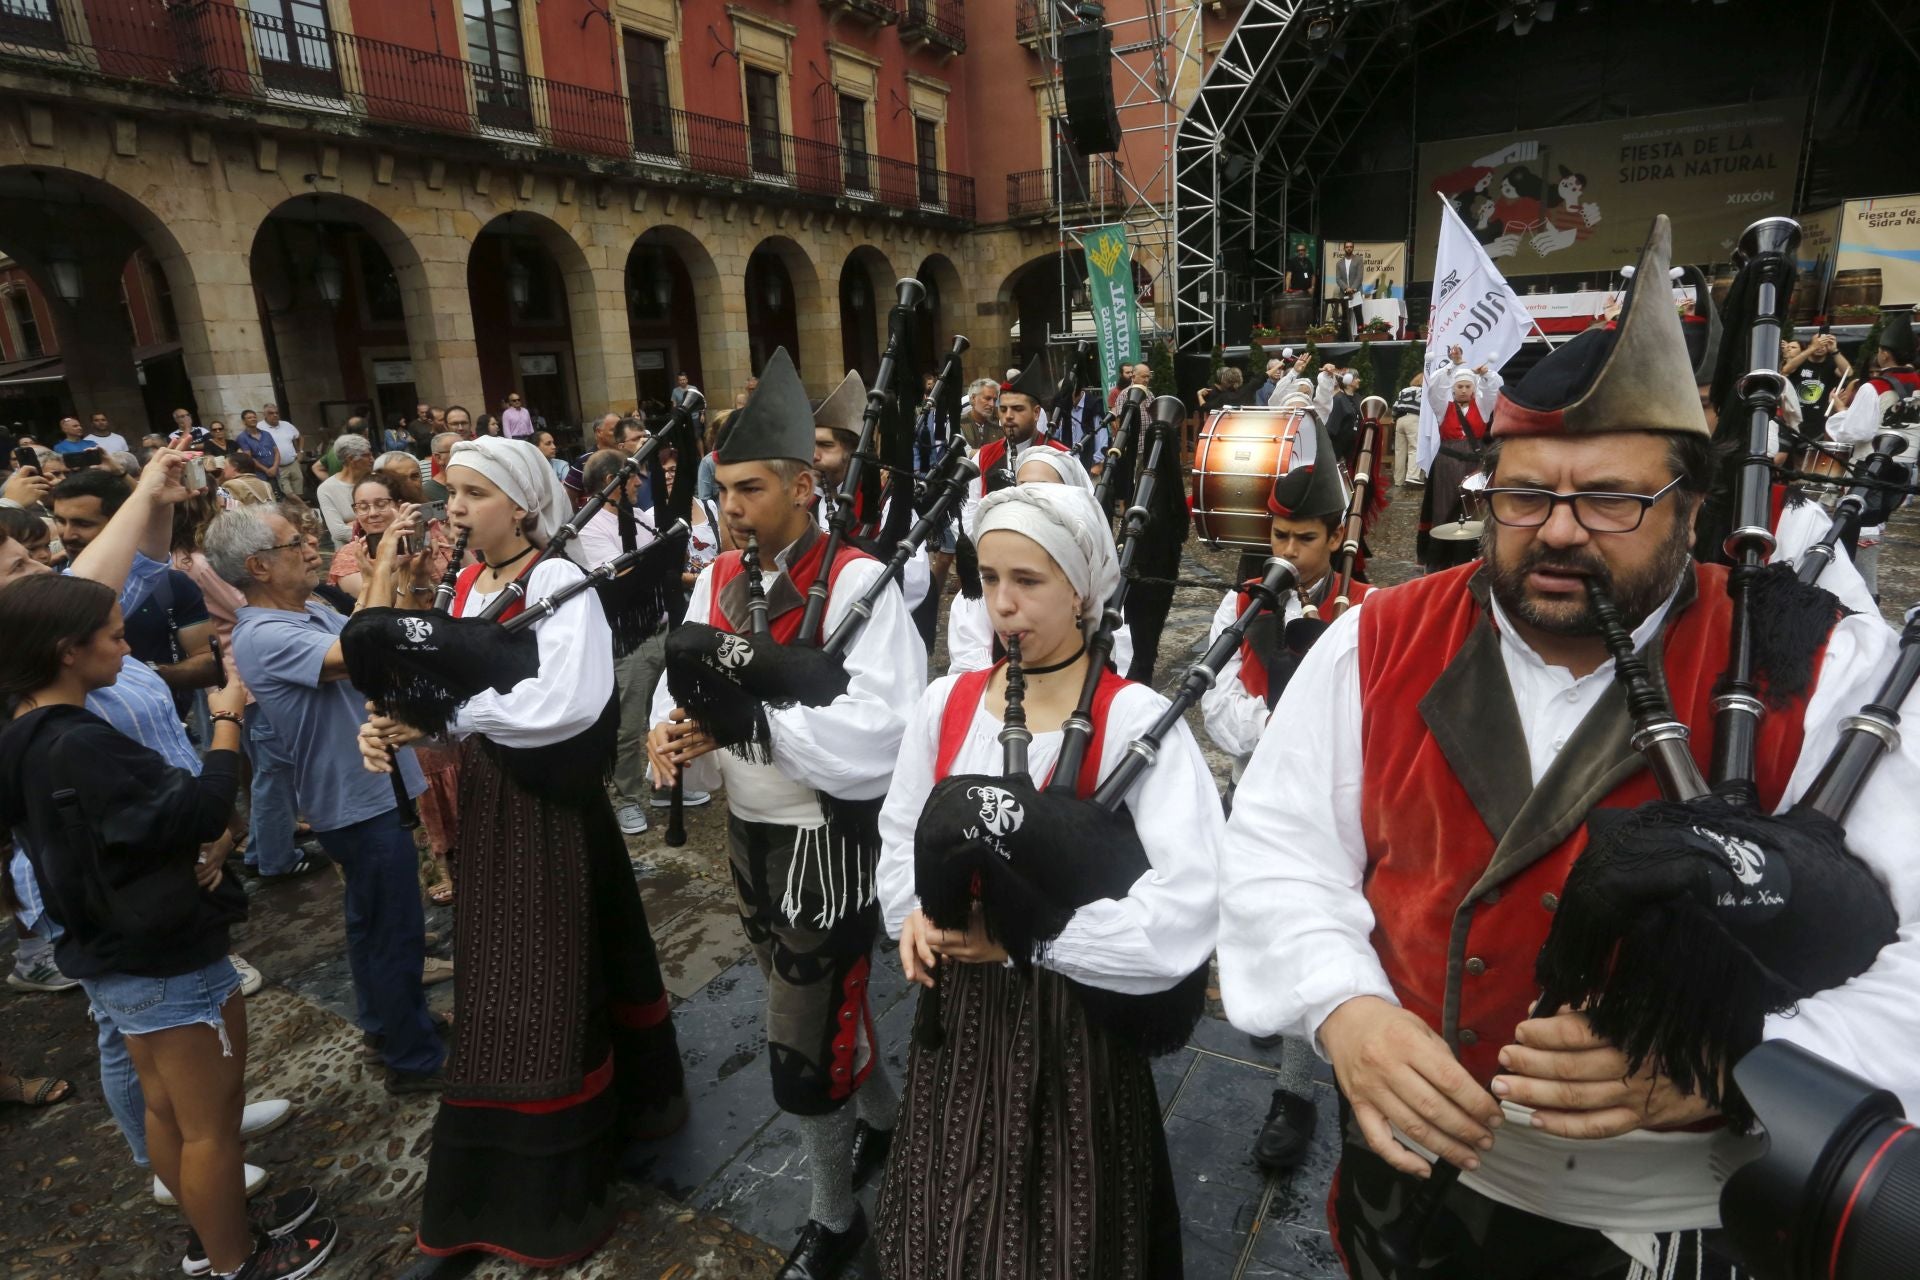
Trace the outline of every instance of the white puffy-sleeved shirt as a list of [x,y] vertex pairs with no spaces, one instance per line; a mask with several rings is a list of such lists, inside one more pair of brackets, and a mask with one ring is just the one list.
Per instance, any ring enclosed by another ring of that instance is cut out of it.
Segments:
[[[1856,391],[1847,409],[1841,414],[1828,417],[1827,434],[1837,442],[1854,445],[1854,461],[1870,453],[1873,439],[1882,432],[1885,412],[1904,396],[1904,388],[1894,382],[1895,390],[1875,393],[1874,388],[1863,383]],[[1920,466],[1920,427],[1907,426],[1893,428],[1906,442],[1895,458],[1910,467]],[[1877,525],[1862,529],[1861,533],[1871,541],[1878,538],[1885,526]]]
[[[461,706],[448,727],[454,737],[478,732],[499,745],[521,748],[543,747],[564,741],[589,729],[603,712],[614,691],[612,637],[596,592],[587,589],[572,598],[534,628],[540,656],[539,672],[503,694],[485,689]],[[583,575],[584,571],[570,559],[558,558],[537,565],[529,574],[527,603],[546,598]],[[468,617],[481,613],[499,593],[483,594],[474,589],[458,607],[457,616]]]
[[[919,608],[925,600],[931,588],[931,575],[930,562],[926,544],[922,544],[904,564],[899,585],[909,614]],[[818,498],[814,507],[816,523],[823,532],[830,531],[831,509],[824,492],[815,487]],[[892,496],[890,492],[883,501],[881,524],[885,523],[891,510]]]
[[[990,666],[995,660],[992,653],[993,633],[989,613],[983,598],[970,598],[963,593],[955,596],[949,608],[947,638],[950,676]],[[1133,648],[1129,626],[1123,622],[1114,632],[1111,656],[1113,667],[1123,675],[1131,668]]]
[[[1270,719],[1266,699],[1250,693],[1240,679],[1244,659],[1237,648],[1200,700],[1203,726],[1216,747],[1234,757],[1234,781],[1239,782],[1248,758],[1254,750]],[[1239,615],[1240,592],[1227,591],[1211,622],[1207,642],[1210,646]],[[1296,592],[1285,596],[1281,626],[1302,616],[1303,610]]]
[[[1362,889],[1369,865],[1361,827],[1362,776],[1358,614],[1352,611],[1329,627],[1303,662],[1272,716],[1286,730],[1263,735],[1239,788],[1222,855],[1219,957],[1223,1001],[1231,1022],[1250,1033],[1316,1036],[1326,1017],[1351,997],[1372,996],[1398,1003],[1369,937],[1376,921]],[[1920,988],[1920,860],[1912,857],[1913,800],[1920,791],[1920,745],[1910,736],[1881,762],[1845,823],[1848,843],[1887,883],[1901,922],[1900,937],[1863,976],[1801,1002],[1795,1014],[1768,1018],[1766,1036],[1790,1040],[1898,1093],[1910,1111],[1920,1106],[1920,1017],[1911,994]],[[1553,1218],[1628,1233],[1700,1227],[1717,1222],[1716,1144],[1734,1139],[1728,1134],[1636,1133],[1595,1142],[1570,1142],[1529,1128],[1524,1110],[1507,1103],[1508,1120],[1476,1173],[1462,1174],[1462,1183],[1499,1201]],[[1804,794],[1837,742],[1841,721],[1874,697],[1894,658],[1897,638],[1876,613],[1848,616],[1834,628],[1805,716],[1806,738],[1781,802],[1782,811]],[[1500,651],[1524,730],[1535,784],[1614,679],[1610,663],[1581,678],[1541,660],[1495,609]],[[1642,649],[1665,619],[1665,604],[1632,633]]]
[[[824,823],[815,791],[848,800],[872,800],[886,793],[907,715],[926,683],[926,651],[897,587],[882,591],[870,615],[843,656],[850,679],[848,690],[827,707],[779,706],[766,711],[772,738],[772,764],[762,765],[723,749],[702,757],[686,770],[686,786],[702,790],[724,781],[730,811],[745,820],[808,828]],[[825,615],[825,634],[831,634],[861,596],[884,572],[879,562],[864,557],[846,566],[832,586]],[[686,620],[705,624],[711,615],[713,565],[703,568],[691,594]],[[675,705],[666,678],[655,689],[650,722],[666,722]],[[763,576],[768,590],[784,572],[790,547],[776,556],[776,570]]]
[[[1215,946],[1216,866],[1224,827],[1219,797],[1212,777],[1187,726],[1182,721],[1162,745],[1158,756],[1125,798],[1152,869],[1135,882],[1126,897],[1081,905],[1060,935],[1043,950],[1042,964],[1085,984],[1126,994],[1146,994],[1168,989],[1205,962]],[[911,711],[880,822],[882,849],[877,875],[878,895],[887,932],[895,938],[918,902],[914,889],[913,834],[933,786],[942,717],[957,678],[944,677],[925,690]],[[1144,733],[1169,702],[1145,685],[1128,685],[1111,702],[1101,750],[1100,777],[1106,777],[1124,756],[1128,742]],[[952,772],[996,775],[1002,772],[1001,722],[986,709],[982,698],[952,764]],[[1063,734],[1057,730],[1034,734],[1028,752],[1032,777],[1045,779],[1058,755]]]

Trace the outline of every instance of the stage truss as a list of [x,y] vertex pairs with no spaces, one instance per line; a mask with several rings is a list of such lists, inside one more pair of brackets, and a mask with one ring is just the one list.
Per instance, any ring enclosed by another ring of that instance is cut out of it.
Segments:
[[[1385,93],[1418,91],[1406,82],[1416,46],[1426,51],[1495,20],[1496,6],[1440,0],[1417,4],[1404,0],[1247,0],[1240,20],[1214,60],[1174,137],[1174,323],[1180,350],[1205,350],[1219,339],[1228,304],[1253,304],[1281,287],[1289,227],[1318,235],[1319,181]],[[1308,29],[1317,17],[1326,20],[1325,34],[1310,40]]]
[[[1053,181],[1054,221],[1059,231],[1058,274],[1062,315],[1071,327],[1076,309],[1074,295],[1084,282],[1084,270],[1075,271],[1072,251],[1079,247],[1082,235],[1104,225],[1124,224],[1135,262],[1146,265],[1153,306],[1162,328],[1170,328],[1175,283],[1173,155],[1184,104],[1200,83],[1205,70],[1203,35],[1204,0],[1144,0],[1143,13],[1104,21],[1113,41],[1116,109],[1121,128],[1121,150],[1090,157],[1090,201],[1069,200],[1067,183]],[[1038,0],[1040,33],[1036,48],[1046,72],[1050,113],[1063,119],[1066,114],[1059,37],[1063,28],[1080,24],[1075,4],[1057,0]],[[1147,168],[1138,167],[1143,158],[1158,156]],[[1121,158],[1135,160],[1131,173]]]

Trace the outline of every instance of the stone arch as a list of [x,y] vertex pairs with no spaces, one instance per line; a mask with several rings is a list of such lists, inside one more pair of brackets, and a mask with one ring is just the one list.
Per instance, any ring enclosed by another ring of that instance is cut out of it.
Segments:
[[[482,225],[468,252],[468,287],[485,410],[497,413],[508,391],[517,387],[563,441],[576,444],[582,422],[610,400],[621,379],[608,366],[606,322],[600,310],[600,284],[586,250],[566,229],[539,212],[516,210],[499,214]],[[514,300],[516,275],[524,282],[525,304]],[[524,389],[531,380],[539,392]],[[622,332],[620,347],[629,347]],[[535,403],[536,394],[550,403]]]
[[[22,264],[41,286],[58,339],[69,388],[86,388],[89,405],[130,426],[156,417],[133,366],[134,336],[122,307],[89,305],[89,300],[117,297],[122,269],[135,250],[143,247],[165,279],[171,299],[182,372],[175,388],[155,388],[157,395],[191,400],[196,417],[227,416],[269,394],[266,363],[237,236],[251,229],[220,223],[202,209],[156,211],[137,193],[105,176],[50,163],[0,165],[0,247]],[[50,268],[57,259],[77,269],[82,291],[77,302],[68,302],[51,283]]]
[[[791,338],[799,348],[790,352],[813,395],[824,395],[840,378],[832,369],[839,359],[837,298],[823,289],[817,264],[800,244],[783,234],[763,238],[749,254],[744,280],[752,372],[757,374],[774,347]],[[775,305],[772,291],[776,288],[791,288],[790,305]]]
[[880,356],[885,344],[889,310],[893,306],[895,271],[886,254],[870,243],[856,246],[843,261],[839,278],[837,324],[841,337],[840,365],[836,374],[855,368],[870,385],[877,374]]
[[962,277],[950,259],[943,253],[932,253],[922,260],[915,274],[928,289],[918,331],[921,346],[920,361],[922,369],[935,370],[950,348],[955,335],[964,332],[961,318],[972,313]]
[[[731,336],[720,272],[706,245],[682,227],[664,223],[651,227],[635,239],[629,249],[625,270],[631,346],[635,354],[636,391],[640,399],[661,398],[650,370],[639,367],[644,353],[663,349],[663,333],[671,332],[671,354],[663,375],[669,388],[676,373],[687,372],[693,384],[706,391],[714,410],[731,406],[731,392],[719,384],[730,363],[726,339]],[[650,277],[664,259],[674,274],[663,309],[669,313],[664,327],[656,323],[659,282]],[[682,330],[691,320],[691,338]]]
[[[383,210],[362,199],[335,191],[289,196],[268,210],[251,241],[249,263],[279,400],[285,413],[322,435],[330,425],[308,408],[329,401],[371,408],[376,432],[400,415],[410,416],[417,401],[442,406],[460,400],[460,389],[452,384],[435,321],[434,288],[418,240]],[[336,278],[330,285],[321,278],[330,271]]]

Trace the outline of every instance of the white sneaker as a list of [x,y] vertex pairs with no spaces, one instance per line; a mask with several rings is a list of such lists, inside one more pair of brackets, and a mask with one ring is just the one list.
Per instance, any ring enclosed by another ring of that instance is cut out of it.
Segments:
[[241,979],[241,994],[245,997],[249,997],[260,991],[264,984],[264,977],[258,970],[238,954],[230,954],[228,958]]
[[648,830],[648,819],[643,808],[636,804],[621,804],[616,810],[616,819],[622,833],[629,835],[641,834]]
[[[244,1166],[245,1180],[245,1193],[248,1198],[255,1196],[266,1184],[269,1178],[268,1172],[260,1167],[248,1164]],[[156,1175],[153,1180],[153,1194],[156,1201],[165,1206],[177,1206],[177,1200]]]
[[64,975],[51,959],[40,961],[27,970],[16,968],[6,976],[7,985],[17,990],[42,992],[60,992],[78,987],[81,980]]
[[243,1138],[258,1136],[275,1130],[290,1118],[292,1105],[287,1099],[271,1099],[266,1101],[245,1104],[243,1111],[240,1131]]

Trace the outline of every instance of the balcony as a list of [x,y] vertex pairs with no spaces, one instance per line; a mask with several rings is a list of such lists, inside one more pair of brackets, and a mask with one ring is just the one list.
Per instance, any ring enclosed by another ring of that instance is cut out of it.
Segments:
[[963,0],[905,0],[905,9],[899,24],[902,41],[911,49],[930,48],[949,56],[965,52],[966,45]]
[[892,25],[900,20],[900,0],[821,0],[822,8],[831,13],[842,13],[852,19],[873,27]]
[[1122,201],[1122,186],[1114,167],[1108,162],[1084,163],[1080,168],[1042,169],[1009,174],[1007,178],[1008,218],[1013,219],[1025,218],[1050,219],[1063,210],[1068,214],[1100,209],[1117,212]]
[[89,14],[89,42],[79,43],[62,27],[57,6],[33,0],[0,0],[0,63],[25,63],[38,70],[61,69],[200,94],[333,114],[378,125],[529,146],[627,166],[632,175],[738,190],[781,190],[819,200],[870,203],[878,209],[972,221],[976,211],[971,178],[708,116],[652,109],[616,93],[570,85],[396,44],[283,22],[278,16],[239,9],[225,0],[119,0],[112,12]]
[[1055,0],[1017,0],[1015,12],[1016,39],[1030,49],[1037,50],[1046,39],[1051,25],[1049,11]]

